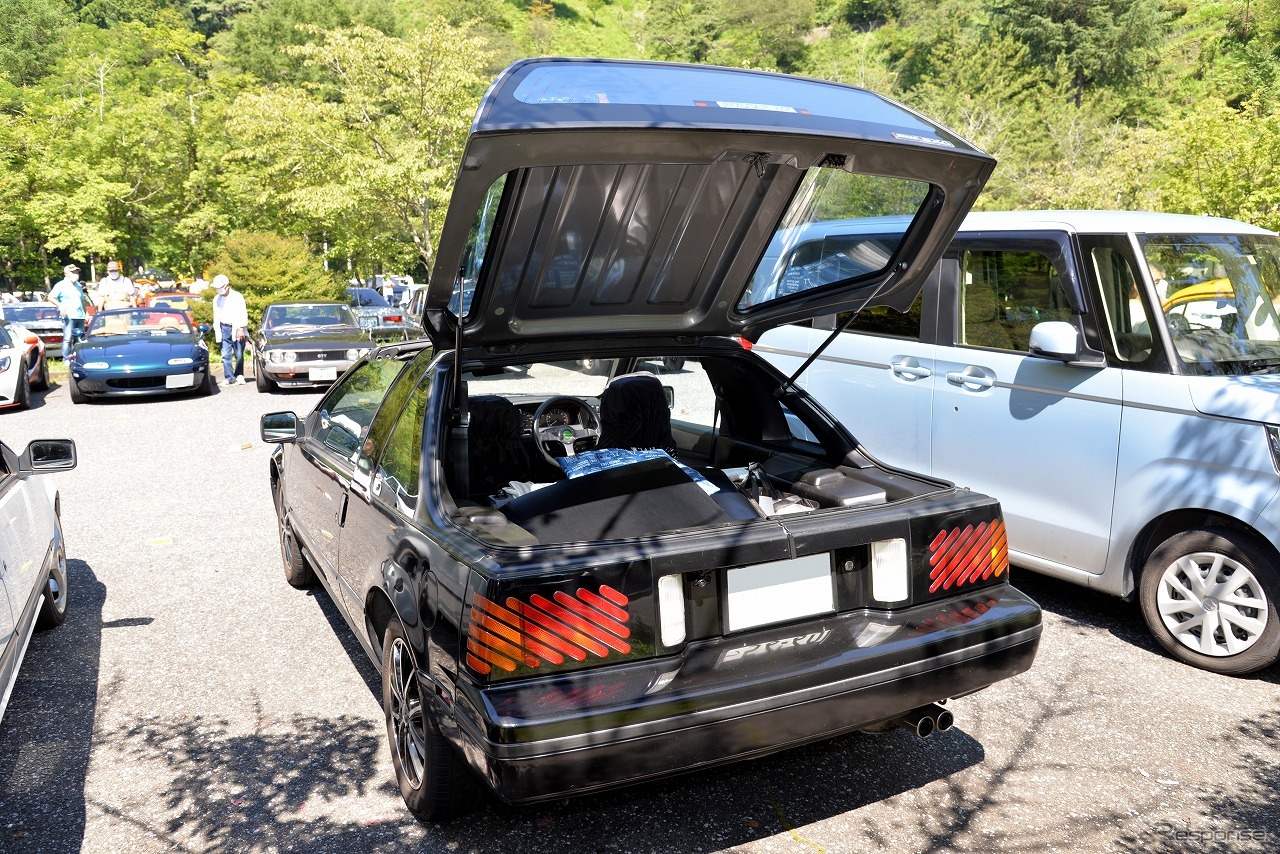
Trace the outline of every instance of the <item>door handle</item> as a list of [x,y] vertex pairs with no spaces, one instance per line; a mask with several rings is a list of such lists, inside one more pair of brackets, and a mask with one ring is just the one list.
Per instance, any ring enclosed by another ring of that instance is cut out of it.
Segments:
[[996,385],[996,379],[993,373],[986,369],[971,365],[958,372],[947,372],[946,377],[950,383],[975,390],[984,390],[992,388]]
[[891,362],[889,366],[892,372],[897,376],[912,380],[926,379],[932,375],[932,370],[919,364],[914,357],[900,357],[895,361]]

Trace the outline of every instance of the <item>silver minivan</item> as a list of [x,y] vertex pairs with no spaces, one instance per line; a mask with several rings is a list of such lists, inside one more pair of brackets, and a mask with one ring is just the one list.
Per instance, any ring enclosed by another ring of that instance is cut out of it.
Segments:
[[[970,213],[923,291],[903,313],[879,308],[771,330],[756,343],[756,350],[789,374],[818,353],[795,381],[853,430],[870,454],[892,465],[933,474],[996,496],[1004,506],[1012,563],[1139,602],[1149,628],[1166,650],[1185,662],[1216,672],[1242,674],[1272,665],[1280,649],[1280,236],[1238,221],[1197,216],[1111,211]],[[753,288],[756,299],[773,298],[858,277],[862,259],[894,257],[894,229],[827,222],[796,226],[773,241]]]

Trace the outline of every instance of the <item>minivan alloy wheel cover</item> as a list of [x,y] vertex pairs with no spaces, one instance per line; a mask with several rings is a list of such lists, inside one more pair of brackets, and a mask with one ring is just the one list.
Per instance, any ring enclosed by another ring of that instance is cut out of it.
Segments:
[[426,763],[426,740],[424,710],[421,694],[414,674],[415,668],[411,652],[403,639],[395,638],[391,652],[390,699],[388,714],[394,750],[402,771],[412,788],[417,789],[422,785]]
[[1269,607],[1262,586],[1250,570],[1240,562],[1218,552],[1196,552],[1178,558],[1162,572],[1157,593],[1157,603],[1162,622],[1174,638],[1189,649],[1208,656],[1223,657],[1239,654],[1254,645],[1261,636],[1267,624]]

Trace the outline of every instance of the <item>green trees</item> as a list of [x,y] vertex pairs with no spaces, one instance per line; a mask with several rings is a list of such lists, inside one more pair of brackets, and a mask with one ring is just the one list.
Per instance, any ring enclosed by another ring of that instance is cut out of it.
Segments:
[[508,61],[531,54],[628,56],[780,69],[871,87],[919,109],[995,154],[1001,162],[978,204],[987,208],[1078,206],[1137,207],[1222,214],[1280,227],[1280,168],[1271,161],[1280,143],[1280,0],[1253,0],[1249,4],[1178,0],[536,0],[0,0],[0,286],[33,286],[69,260],[99,264],[109,258],[199,275],[237,231],[290,238],[356,272],[429,270],[465,132],[485,83]]

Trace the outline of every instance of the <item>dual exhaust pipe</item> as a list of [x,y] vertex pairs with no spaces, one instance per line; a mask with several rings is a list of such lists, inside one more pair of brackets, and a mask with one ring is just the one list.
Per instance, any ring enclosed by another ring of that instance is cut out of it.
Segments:
[[944,732],[950,729],[954,724],[954,715],[936,702],[910,711],[896,721],[898,726],[912,731],[920,738],[927,738],[935,732]]

